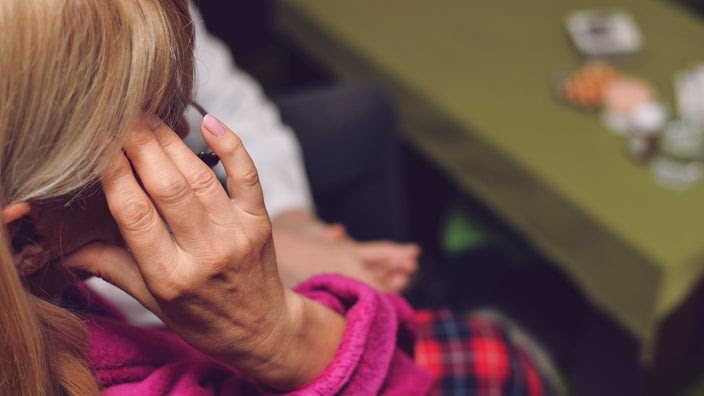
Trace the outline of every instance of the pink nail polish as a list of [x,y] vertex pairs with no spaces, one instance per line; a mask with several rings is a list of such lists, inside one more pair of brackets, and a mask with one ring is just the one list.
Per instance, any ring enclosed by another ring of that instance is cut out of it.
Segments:
[[208,131],[213,135],[217,137],[222,136],[226,131],[225,126],[218,120],[213,116],[211,114],[207,114],[203,120],[203,124]]

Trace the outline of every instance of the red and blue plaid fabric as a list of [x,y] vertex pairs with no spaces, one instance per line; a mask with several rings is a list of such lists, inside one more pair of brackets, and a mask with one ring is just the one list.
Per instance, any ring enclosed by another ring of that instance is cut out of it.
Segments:
[[509,341],[506,330],[497,324],[482,318],[475,318],[470,315],[461,317],[454,316],[449,310],[430,311],[422,310],[416,312],[416,320],[418,327],[418,337],[415,346],[416,362],[430,372],[435,382],[430,395],[502,396],[507,395],[541,396],[555,394],[548,385],[539,371],[524,351]]

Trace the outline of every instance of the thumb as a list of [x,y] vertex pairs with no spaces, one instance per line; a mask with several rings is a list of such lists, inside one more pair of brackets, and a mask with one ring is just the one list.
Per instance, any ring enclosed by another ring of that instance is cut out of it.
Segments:
[[93,242],[64,258],[64,265],[68,268],[83,270],[103,279],[121,289],[137,300],[146,308],[161,317],[161,309],[147,287],[133,255],[123,248],[98,242]]
[[418,262],[421,251],[420,247],[415,244],[406,244],[399,247],[400,253],[398,261],[405,270],[409,272],[415,272],[418,268]]

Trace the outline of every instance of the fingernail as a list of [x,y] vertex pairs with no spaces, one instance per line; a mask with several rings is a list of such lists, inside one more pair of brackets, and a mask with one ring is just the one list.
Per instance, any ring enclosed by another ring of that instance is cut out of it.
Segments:
[[207,114],[203,120],[203,124],[208,131],[213,135],[217,137],[222,136],[226,130],[224,125],[218,120],[213,116],[211,114]]
[[147,124],[153,132],[154,131],[161,125],[162,121],[161,119],[154,114],[150,113],[146,115],[145,120]]

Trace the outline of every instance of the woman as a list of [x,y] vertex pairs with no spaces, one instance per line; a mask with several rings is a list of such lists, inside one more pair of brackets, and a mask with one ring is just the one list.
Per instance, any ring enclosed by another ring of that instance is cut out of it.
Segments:
[[[411,363],[411,310],[399,299],[379,295],[361,284],[331,276],[316,277],[299,287],[298,294],[282,287],[276,269],[271,230],[255,168],[238,138],[212,116],[205,116],[201,130],[206,141],[221,159],[228,175],[228,193],[223,190],[210,170],[184,146],[170,126],[178,125],[192,92],[192,28],[185,1],[171,0],[7,0],[0,3],[0,197],[3,219],[0,248],[0,394],[16,395],[167,394],[230,394],[298,390],[303,393],[400,394],[423,393],[429,386],[428,376]],[[68,288],[73,279],[91,274],[101,276],[129,293],[168,325],[171,331],[131,328],[110,307]]]

